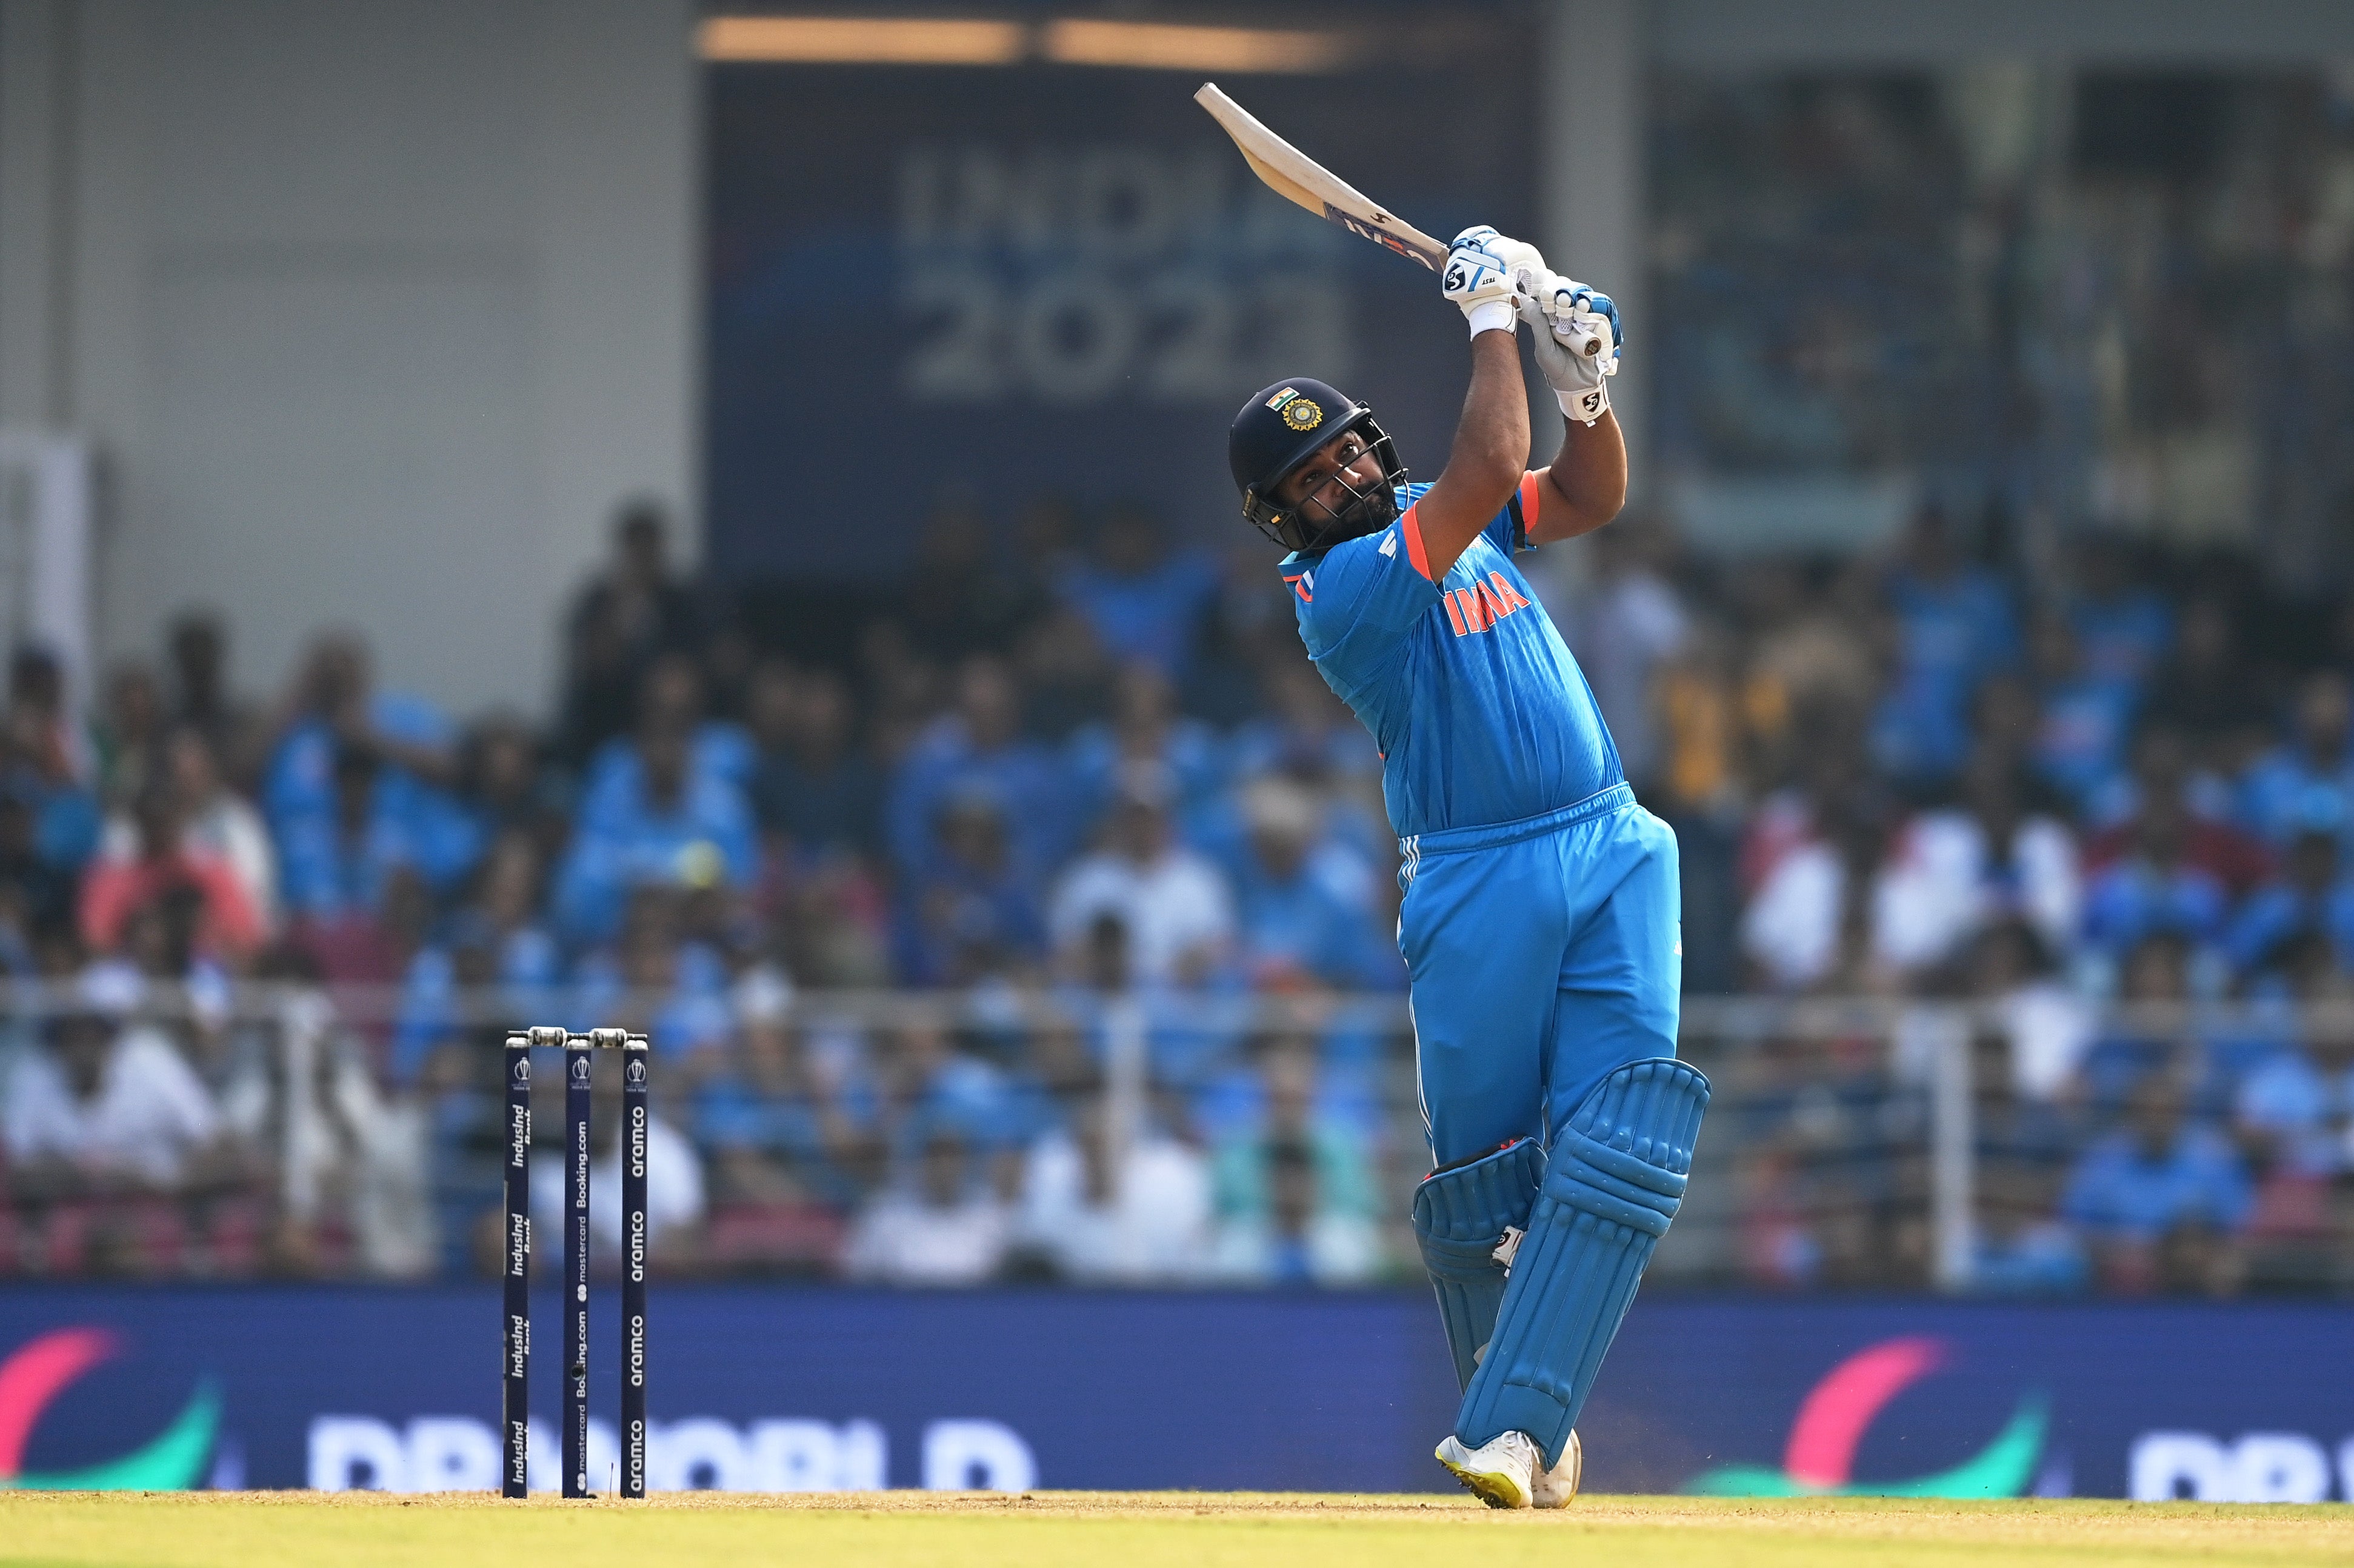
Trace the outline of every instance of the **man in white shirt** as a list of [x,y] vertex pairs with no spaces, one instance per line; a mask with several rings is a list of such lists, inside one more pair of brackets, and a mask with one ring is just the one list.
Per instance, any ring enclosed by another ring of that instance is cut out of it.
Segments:
[[1235,929],[1232,896],[1220,874],[1208,861],[1174,842],[1168,815],[1165,787],[1132,779],[1113,806],[1106,845],[1075,863],[1055,888],[1049,911],[1049,929],[1057,952],[1068,956],[1080,949],[1095,923],[1105,915],[1116,916],[1128,935],[1130,979],[1146,986],[1199,978],[1223,958]]
[[137,975],[113,965],[88,971],[78,983],[77,1008],[54,1021],[46,1047],[22,1056],[10,1078],[1,1133],[22,1185],[52,1184],[64,1191],[141,1188],[162,1192],[176,1190],[219,1145],[222,1121],[212,1096],[165,1034],[153,1026],[124,1022],[139,999]]
[[954,1133],[944,1128],[933,1132],[924,1144],[917,1181],[912,1187],[895,1187],[876,1196],[859,1215],[846,1246],[845,1267],[853,1278],[900,1285],[945,1287],[981,1285],[998,1275],[1010,1243],[1010,1227],[1003,1205],[973,1178],[966,1145]]
[[1117,1158],[1111,1147],[1107,1107],[1099,1100],[1084,1107],[1072,1128],[1055,1128],[1035,1139],[1025,1157],[1019,1230],[1023,1245],[1051,1262],[1057,1274],[1074,1283],[1193,1283],[1204,1276],[1209,1262],[1210,1180],[1204,1160],[1188,1145],[1148,1127]]

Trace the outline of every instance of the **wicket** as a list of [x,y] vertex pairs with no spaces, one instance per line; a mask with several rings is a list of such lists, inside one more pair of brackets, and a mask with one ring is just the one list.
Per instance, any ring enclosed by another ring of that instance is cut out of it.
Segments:
[[646,1276],[648,1240],[649,1040],[615,1027],[574,1033],[560,1026],[535,1026],[507,1034],[504,1057],[506,1086],[503,1295],[503,1497],[526,1497],[531,1234],[529,1169],[532,1117],[530,1053],[535,1046],[564,1051],[567,1190],[563,1269],[565,1361],[561,1496],[588,1497],[589,1220],[593,1051],[617,1048],[622,1054],[621,1206],[622,1210],[620,1497],[642,1499],[646,1491]]

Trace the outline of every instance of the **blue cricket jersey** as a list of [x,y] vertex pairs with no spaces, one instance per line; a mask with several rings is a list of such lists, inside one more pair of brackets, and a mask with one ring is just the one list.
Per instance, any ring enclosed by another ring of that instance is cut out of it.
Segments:
[[1320,674],[1373,733],[1384,758],[1386,810],[1399,836],[1511,821],[1569,806],[1623,780],[1622,764],[1581,670],[1511,557],[1535,517],[1538,476],[1532,472],[1516,495],[1437,582],[1429,576],[1415,507],[1428,484],[1401,490],[1402,515],[1383,531],[1282,562],[1303,642]]

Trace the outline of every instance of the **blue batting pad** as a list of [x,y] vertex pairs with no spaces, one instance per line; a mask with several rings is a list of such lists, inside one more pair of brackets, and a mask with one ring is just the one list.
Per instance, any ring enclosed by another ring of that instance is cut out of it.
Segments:
[[1490,1340],[1506,1288],[1506,1267],[1493,1256],[1508,1228],[1525,1229],[1544,1173],[1545,1156],[1536,1139],[1522,1138],[1477,1158],[1436,1171],[1418,1184],[1412,1204],[1412,1221],[1426,1266],[1433,1283],[1459,1385],[1468,1389],[1482,1350]]
[[1466,1391],[1455,1433],[1467,1446],[1479,1446],[1511,1430],[1525,1432],[1544,1450],[1547,1466],[1557,1464],[1606,1351],[1636,1292],[1648,1260],[1681,1205],[1690,1169],[1692,1147],[1711,1092],[1704,1075],[1674,1058],[1652,1058],[1618,1068],[1592,1092],[1553,1141],[1547,1170],[1503,1297],[1491,1346]]

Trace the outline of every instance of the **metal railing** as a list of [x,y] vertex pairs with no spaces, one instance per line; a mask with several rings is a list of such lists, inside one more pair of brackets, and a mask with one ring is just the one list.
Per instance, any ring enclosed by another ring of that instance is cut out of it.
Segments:
[[[1172,1284],[1418,1279],[1405,1200],[1426,1165],[1402,997],[1105,995],[1044,985],[949,993],[796,991],[771,981],[713,997],[599,995],[599,1015],[651,1032],[663,1067],[654,1111],[696,1163],[693,1212],[656,1234],[656,1267],[674,1272],[922,1278],[924,1261],[864,1245],[891,1202],[944,1208],[966,1190],[1005,1232],[982,1277]],[[2344,1088],[2302,1128],[2244,1115],[2248,1084],[2298,1053],[2349,1056],[2354,1009],[2238,1005],[2097,1008],[2053,995],[2038,1003],[1687,998],[1680,1048],[1715,1085],[1686,1207],[1651,1266],[1655,1283],[1780,1290],[2354,1289],[2354,1138]],[[399,988],[153,986],[96,1012],[86,986],[0,985],[0,1119],[10,1138],[0,1176],[0,1269],[11,1274],[462,1276],[489,1270],[497,1209],[498,1044],[514,1020],[566,1016],[566,996],[492,989],[425,996]],[[111,1166],[41,1151],[39,1135],[74,1050],[153,1072],[158,1048],[178,1057],[209,1107],[213,1135]],[[2089,1170],[2130,1185],[2135,1138],[2153,1165],[2166,1127],[2184,1128],[2217,1194],[2212,1212],[2144,1235],[2088,1218]]]

